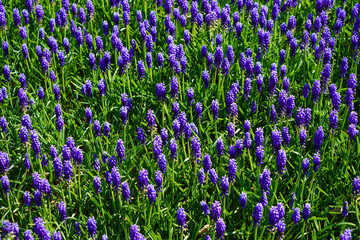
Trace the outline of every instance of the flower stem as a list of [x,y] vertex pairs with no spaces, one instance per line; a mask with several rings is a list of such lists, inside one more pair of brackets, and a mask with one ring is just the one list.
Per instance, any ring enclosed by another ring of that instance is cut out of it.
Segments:
[[16,222],[14,220],[13,213],[11,208],[10,199],[10,194],[5,194],[7,195],[7,199],[8,203],[9,211],[11,215],[12,222]]
[[153,204],[151,204],[150,207],[150,209],[148,217],[148,222],[147,225],[149,229],[150,225],[150,224],[152,212]]

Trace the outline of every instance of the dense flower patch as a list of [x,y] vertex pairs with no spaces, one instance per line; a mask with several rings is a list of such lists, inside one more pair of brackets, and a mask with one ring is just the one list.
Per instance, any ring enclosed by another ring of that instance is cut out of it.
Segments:
[[313,239],[349,239],[359,236],[360,152],[358,122],[359,101],[357,97],[357,88],[360,42],[360,4],[355,1],[279,1],[162,0],[150,1],[129,0],[29,1],[9,1],[0,2],[0,41],[2,45],[0,64],[2,71],[0,78],[0,173],[1,183],[0,206],[0,239],[132,239]]

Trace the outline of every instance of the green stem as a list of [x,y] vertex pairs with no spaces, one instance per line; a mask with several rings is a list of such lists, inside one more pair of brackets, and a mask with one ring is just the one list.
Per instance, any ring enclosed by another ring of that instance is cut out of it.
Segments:
[[215,120],[215,131],[216,139],[218,139],[218,135],[217,126],[217,120]]
[[165,126],[164,121],[165,120],[164,116],[165,106],[166,108],[165,103],[166,102],[163,102],[162,113],[162,127],[164,127]]
[[335,164],[334,161],[334,131],[332,131],[332,137],[331,135],[332,141],[332,157],[331,157],[333,164]]
[[129,91],[130,98],[132,99],[132,93],[130,85],[130,80],[129,75],[127,70],[127,83]]
[[79,169],[78,173],[78,177],[79,191],[79,196],[80,198],[78,199],[82,199],[81,194],[81,186],[80,182],[81,184],[80,180],[81,170],[81,165],[79,165],[78,171]]
[[68,187],[69,201],[70,205],[72,201],[71,200],[71,195],[70,186],[70,182],[68,182]]
[[[65,84],[64,71],[63,67],[61,68],[62,74],[62,79],[63,91],[64,101],[66,98],[66,91]],[[46,82],[46,79],[45,80]]]
[[148,229],[150,227],[150,223],[152,212],[153,204],[151,204],[150,207],[150,209],[148,217],[148,224],[147,222]]
[[358,208],[359,203],[358,205],[357,201],[355,201],[356,213],[357,220],[358,224],[359,227],[360,225],[360,220],[359,216],[360,216]]
[[128,45],[127,43],[128,46],[128,49],[130,49],[130,45],[129,30],[129,23],[126,27],[126,31],[127,41]]
[[9,154],[10,155],[8,144],[6,136],[6,133],[5,132],[3,133],[6,145],[8,155]]
[[249,162],[251,169],[252,173],[253,171],[253,167],[252,160],[250,152],[250,149],[248,149],[249,158]]
[[10,194],[5,194],[7,195],[7,199],[8,203],[9,211],[11,215],[12,222],[16,222],[14,220],[13,213],[11,208],[10,199]]
[[255,228],[255,232],[254,239],[257,239],[257,235],[258,227],[256,224]]
[[114,212],[116,208],[115,198],[114,195],[114,193],[115,192],[111,191],[112,196],[113,208]]

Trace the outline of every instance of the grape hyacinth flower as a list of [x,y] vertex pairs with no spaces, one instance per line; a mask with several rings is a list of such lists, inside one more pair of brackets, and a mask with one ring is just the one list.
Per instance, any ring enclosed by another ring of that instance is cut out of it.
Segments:
[[19,137],[21,140],[22,144],[25,144],[28,140],[28,135],[29,135],[28,131],[26,127],[22,126],[19,131]]
[[285,172],[286,160],[287,162],[286,154],[285,150],[281,149],[280,149],[277,154],[277,160],[276,158],[277,166],[277,171],[281,174],[283,174]]
[[155,126],[156,122],[155,121],[155,116],[152,110],[148,110],[146,118],[147,122],[147,126],[151,128]]
[[205,180],[205,175],[204,170],[202,167],[199,171],[198,178],[198,180],[201,186],[203,184]]
[[277,204],[277,208],[279,213],[279,219],[283,220],[281,219],[283,219],[285,215],[285,211],[284,204],[280,202]]
[[53,85],[53,92],[55,96],[55,99],[58,103],[60,100],[60,88],[55,82]]
[[25,191],[23,195],[24,202],[25,206],[31,206],[31,197],[29,191]]
[[319,80],[315,80],[312,88],[312,101],[317,102],[319,101],[320,88],[320,82]]
[[175,159],[177,156],[177,144],[175,139],[171,139],[170,142],[169,147],[171,154],[171,159]]
[[13,11],[13,21],[16,28],[18,26],[21,25],[21,18],[20,13],[18,8],[14,8]]
[[135,224],[131,226],[130,229],[130,240],[141,240],[145,239],[143,235],[139,232],[139,227]]
[[308,173],[309,166],[310,162],[309,164],[309,160],[310,159],[306,158],[304,159],[303,160],[302,165],[303,173],[306,174]]
[[160,171],[156,171],[155,174],[155,182],[157,186],[157,190],[158,192],[161,191],[162,187],[163,178],[162,176],[162,172]]
[[220,184],[222,192],[221,195],[224,197],[228,195],[229,184],[229,180],[227,176],[223,176],[221,180],[221,184]]
[[230,159],[229,162],[229,166],[228,168],[230,181],[235,181],[237,168],[237,163],[235,159]]
[[87,223],[88,230],[89,234],[89,237],[95,237],[95,236],[97,232],[97,230],[96,221],[94,217],[89,217]]
[[36,130],[32,130],[34,131],[31,131],[31,146],[34,152],[35,156],[40,157],[41,155],[41,146]]
[[103,128],[104,126],[104,134],[105,136],[109,136],[110,130],[110,124],[107,122],[105,122]]
[[72,179],[73,175],[73,168],[71,164],[71,161],[70,160],[66,160],[65,162],[64,160],[63,171],[64,175],[64,179],[70,181]]
[[210,219],[214,220],[215,221],[220,218],[221,214],[222,211],[220,202],[219,201],[215,201],[212,205],[211,210],[211,214]]
[[224,144],[222,139],[220,137],[218,140],[217,138],[217,143],[216,147],[218,152],[218,156],[221,157],[224,153]]
[[144,132],[142,128],[140,126],[137,131],[137,138],[139,142],[139,144],[145,144],[146,141]]
[[146,61],[148,68],[152,68],[152,57],[151,52],[148,52],[146,55]]
[[211,167],[212,164],[211,159],[209,154],[205,154],[203,162],[203,166],[205,170],[205,172],[206,172],[210,171]]
[[219,116],[218,113],[219,109],[219,105],[217,99],[216,99],[212,101],[211,109],[213,116],[213,120],[215,121],[217,120]]
[[313,167],[314,172],[315,172],[319,169],[321,161],[320,156],[320,155],[318,152],[314,154],[313,159],[314,166]]
[[271,71],[271,74],[269,80],[269,87],[268,85],[270,95],[274,95],[276,90],[276,86],[278,82],[277,72],[275,71]]
[[314,145],[315,151],[319,151],[321,148],[323,141],[324,137],[325,137],[323,128],[324,127],[320,126],[315,133],[314,141]]
[[200,203],[202,208],[202,210],[206,217],[207,216],[210,214],[210,210],[208,205],[207,205],[205,201],[201,201]]
[[256,147],[257,146],[262,146],[263,144],[264,139],[264,135],[263,128],[257,128],[255,132],[255,136],[254,138]]
[[292,216],[292,220],[295,224],[296,226],[299,221],[301,217],[300,214],[300,210],[299,208],[295,208]]
[[355,138],[358,134],[360,132],[356,129],[356,125],[354,124],[350,124],[348,130],[348,132],[350,140],[355,140]]
[[257,77],[256,81],[257,87],[258,92],[261,93],[262,89],[263,81],[263,77],[260,73]]
[[311,114],[311,110],[310,108],[306,108],[305,111],[305,125],[307,125],[307,127],[310,123],[312,115]]
[[126,201],[131,202],[130,189],[130,188],[127,182],[124,182],[122,185],[122,195],[124,199],[124,201]]
[[203,109],[202,108],[202,104],[199,102],[198,101],[195,105],[195,110],[197,114],[196,116],[201,119],[202,117],[202,113]]
[[280,219],[278,208],[277,206],[273,206],[270,208],[269,215],[269,223],[271,227],[275,227],[273,226],[278,223]]
[[251,112],[255,114],[256,114],[257,110],[257,104],[255,99],[252,103],[251,108]]
[[[171,80],[170,86],[171,92],[171,96],[172,98],[176,98],[179,93],[179,86],[178,79],[175,77],[174,76]],[[166,98],[165,93],[166,95],[166,90],[165,86],[162,87],[165,88],[161,91],[164,93],[161,93],[165,96],[164,99]],[[158,84],[155,86],[158,87]],[[158,95],[158,90],[157,93]],[[158,97],[159,99],[159,94]],[[159,93],[160,95],[160,92]]]
[[345,219],[348,215],[348,203],[349,202],[345,201],[342,209],[342,215]]
[[352,89],[352,90],[355,94],[357,82],[356,75],[353,73],[351,73],[347,84],[348,88]]
[[351,231],[352,233],[351,229],[347,228],[343,233],[342,235],[341,233],[340,240],[351,240],[352,238]]
[[187,91],[187,95],[188,101],[189,106],[193,105],[193,102],[194,92],[193,88],[189,87]]
[[309,217],[311,213],[311,205],[309,203],[305,203],[302,213],[303,219],[306,221]]
[[30,115],[27,114],[25,115],[21,118],[21,122],[22,126],[23,126],[30,130],[31,128],[32,130],[32,124],[31,120]]
[[291,137],[289,132],[288,128],[284,126],[282,130],[282,137],[284,142],[286,146],[289,146]]
[[201,160],[201,146],[199,137],[195,135],[192,139],[191,142],[191,155],[196,159],[197,159],[198,162],[200,158]]
[[256,226],[256,224],[259,228],[263,214],[263,205],[261,203],[257,203],[254,209],[253,214],[253,225]]
[[167,171],[166,166],[166,160],[165,155],[161,153],[162,154],[159,154],[157,158],[158,158],[158,164],[161,172],[164,173]]
[[218,177],[215,169],[213,168],[212,167],[209,171],[210,176],[210,180],[215,186],[217,183]]
[[270,169],[269,171],[266,167],[262,172],[259,177],[259,181],[262,191],[265,192],[269,193],[270,191],[271,180],[270,173]]
[[148,186],[148,171],[145,169],[143,169],[139,171],[139,185],[141,189],[145,189],[143,188]]
[[158,135],[157,135],[154,140],[153,146],[154,158],[156,159],[158,158],[161,153],[162,155],[162,141],[160,136]]
[[302,128],[299,133],[300,146],[303,148],[305,145],[307,136],[307,132],[306,129]]
[[20,33],[19,31],[20,36],[22,39],[23,40],[27,38],[27,32],[26,27],[20,27]]
[[354,111],[353,110],[350,114],[349,118],[348,122],[349,120],[349,125],[353,124],[356,125],[357,125],[358,120],[357,113]]
[[168,134],[168,132],[166,128],[163,128],[161,131],[160,135],[162,140],[162,144],[165,145],[167,144]]
[[245,135],[244,144],[245,148],[249,149],[251,146],[252,140],[251,142],[251,137],[250,132],[246,132]]
[[255,152],[258,166],[262,165],[263,164],[264,152],[264,148],[261,144],[260,146],[257,146]]
[[164,59],[163,54],[160,52],[159,51],[157,58],[159,68],[162,68],[163,67],[163,63]]
[[141,60],[139,61],[138,62],[138,67],[137,65],[138,74],[138,78],[141,80],[145,78],[145,66],[143,61]]
[[59,179],[62,177],[63,177],[63,165],[61,159],[57,157],[55,157],[53,161],[54,170],[55,174],[55,177]]
[[217,68],[220,68],[220,66],[223,60],[223,54],[224,56],[221,46],[218,46],[215,51],[214,56],[214,63]]
[[112,168],[111,174],[112,186],[115,193],[118,193],[121,186],[121,178],[118,168],[115,166],[113,167]]
[[10,195],[10,183],[8,178],[5,174],[3,177],[2,175],[1,181],[2,187],[5,194],[6,195]]
[[121,139],[120,138],[117,142],[116,151],[118,156],[117,157],[118,160],[119,158],[120,162],[126,161],[125,160],[125,150],[124,141]]
[[8,132],[7,125],[7,121],[5,117],[1,117],[0,120],[0,124],[1,130],[3,133],[7,133]]
[[240,202],[240,206],[244,209],[245,209],[247,201],[247,196],[246,192],[242,192],[240,195],[239,202]]
[[181,231],[185,228],[187,228],[186,219],[186,212],[185,214],[184,208],[180,207],[179,208],[177,212],[177,218],[176,216],[178,224]]
[[337,129],[338,117],[338,112],[336,110],[332,110],[329,116],[329,128],[333,130]]
[[277,235],[281,237],[284,233],[285,231],[286,225],[284,220],[280,220],[275,226],[277,230]]
[[26,93],[24,89],[20,88],[18,92],[19,101],[19,105],[23,108],[27,106],[28,104],[28,97],[27,99]]
[[282,142],[281,133],[279,130],[274,129],[271,134],[272,144],[273,147],[276,152],[280,150]]
[[80,226],[78,222],[75,222],[75,227],[74,225],[75,230],[75,234],[81,236],[81,230]]
[[216,223],[215,231],[216,233],[216,238],[219,239],[224,239],[224,238],[226,227],[224,220],[221,218],[219,218]]
[[289,202],[289,208],[290,208],[294,209],[294,205],[296,198],[296,196],[294,192],[292,192],[290,201]]
[[42,203],[42,192],[37,189],[36,189],[34,193],[34,197],[35,205],[38,207],[40,207]]
[[9,46],[7,41],[3,41],[2,46],[5,58],[6,57],[8,57],[9,53]]
[[305,124],[305,112],[303,108],[301,107],[299,107],[296,114],[296,124],[297,126],[301,126]]
[[100,177],[96,176],[95,175],[93,182],[93,183],[96,193],[100,193],[102,192],[101,183]]
[[27,153],[25,153],[24,164],[24,168],[25,166],[26,170],[30,170],[31,166],[31,163],[29,157]]
[[64,202],[62,200],[58,205],[58,209],[61,219],[61,221],[66,221],[67,217],[66,210],[66,206]]

